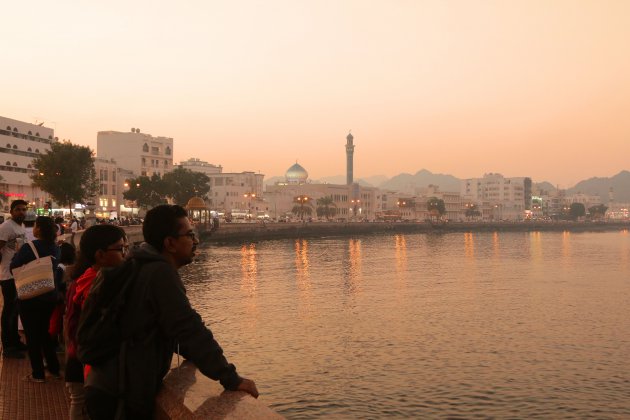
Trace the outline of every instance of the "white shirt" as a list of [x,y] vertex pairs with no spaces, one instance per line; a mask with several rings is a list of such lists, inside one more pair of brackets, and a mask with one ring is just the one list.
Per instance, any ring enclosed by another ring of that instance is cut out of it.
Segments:
[[72,233],[76,233],[78,230],[78,224],[76,220],[74,221],[73,221],[70,227],[70,229]]
[[12,278],[9,267],[12,259],[17,250],[25,243],[26,231],[23,224],[18,224],[11,219],[9,219],[0,225],[0,241],[4,241],[6,242],[0,251],[2,258],[0,265],[0,280],[7,280]]

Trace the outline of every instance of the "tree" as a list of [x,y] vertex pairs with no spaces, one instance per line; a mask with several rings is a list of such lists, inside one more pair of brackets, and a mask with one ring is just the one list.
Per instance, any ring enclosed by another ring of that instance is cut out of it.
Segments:
[[145,208],[145,209],[166,203],[165,194],[165,187],[163,182],[159,175],[153,174],[151,178],[144,176],[127,180],[126,183],[129,189],[123,193],[123,198],[127,200],[131,200],[136,202],[138,207]]
[[434,217],[438,218],[442,216],[446,212],[445,205],[443,200],[436,197],[431,197],[427,202],[427,209],[432,218]]
[[311,215],[313,210],[310,197],[303,195],[294,197],[294,203],[297,203],[292,207],[292,212],[302,220],[305,215]]
[[606,212],[608,209],[608,207],[602,204],[598,204],[600,205],[590,207],[588,210],[591,218],[597,219],[602,218],[604,217]]
[[56,202],[63,206],[67,206],[71,212],[73,203],[83,203],[96,195],[99,191],[100,185],[95,170],[93,152],[88,146],[75,145],[68,141],[52,143],[50,150],[34,159],[33,166],[37,169],[37,173],[31,176],[34,185],[49,193]]
[[210,178],[205,174],[180,167],[178,167],[171,172],[164,175],[162,179],[166,196],[170,197],[175,203],[183,206],[187,204],[188,200],[193,197],[201,197],[205,199],[207,194],[210,190],[209,182]]
[[336,215],[336,206],[331,196],[326,196],[320,198],[316,200],[317,207],[316,209],[316,213],[318,217],[324,217],[328,220]]
[[478,209],[478,206],[475,204],[470,204],[469,206],[468,204],[465,212],[465,216],[470,219],[471,218],[475,218],[480,216],[481,214]]
[[572,203],[569,209],[569,213],[572,219],[576,220],[580,217],[584,216],[586,212],[585,210],[585,206],[581,203]]

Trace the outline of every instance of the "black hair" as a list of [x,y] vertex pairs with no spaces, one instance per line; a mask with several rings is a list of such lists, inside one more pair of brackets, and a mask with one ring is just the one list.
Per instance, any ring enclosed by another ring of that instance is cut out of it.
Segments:
[[28,206],[28,204],[25,200],[19,199],[18,200],[14,200],[11,204],[10,207],[11,213],[14,209],[14,208],[20,205]]
[[39,235],[38,239],[41,239],[42,241],[55,243],[57,227],[54,223],[53,218],[46,216],[38,216],[35,221],[35,225],[36,225],[39,231]]
[[63,242],[60,246],[60,258],[59,262],[66,265],[70,265],[74,264],[76,257],[76,251],[75,247],[71,244],[67,242]]
[[80,240],[77,261],[71,274],[71,279],[76,279],[82,275],[88,268],[96,263],[96,252],[100,250],[104,250],[108,247],[121,239],[127,238],[124,230],[114,225],[102,225],[98,224],[90,227],[83,232]]
[[176,237],[181,223],[180,219],[187,217],[187,213],[185,209],[178,205],[170,205],[166,204],[156,206],[147,212],[143,225],[142,230],[145,242],[151,245],[162,253],[164,246],[164,239],[170,236]]

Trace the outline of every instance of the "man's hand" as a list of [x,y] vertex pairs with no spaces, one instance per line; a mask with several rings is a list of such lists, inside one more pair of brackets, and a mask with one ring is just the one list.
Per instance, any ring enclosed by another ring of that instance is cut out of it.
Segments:
[[255,384],[252,380],[245,378],[244,377],[242,381],[240,384],[237,389],[241,391],[243,391],[249,394],[255,398],[258,398],[259,394]]

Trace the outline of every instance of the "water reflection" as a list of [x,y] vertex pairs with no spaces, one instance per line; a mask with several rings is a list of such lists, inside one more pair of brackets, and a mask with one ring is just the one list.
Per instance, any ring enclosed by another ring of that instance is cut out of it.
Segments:
[[542,259],[543,250],[542,239],[542,233],[538,231],[539,232],[530,232],[530,245],[531,243],[530,250],[531,254],[532,262],[539,263]]
[[361,278],[362,262],[361,239],[350,239],[346,251],[346,255],[344,259],[344,291],[346,294],[353,295],[359,290],[359,283]]
[[299,294],[298,303],[299,301],[301,313],[311,313],[313,308],[311,304],[312,294],[312,288],[309,269],[308,241],[304,239],[297,239],[295,242],[295,256],[296,278],[297,289]]
[[396,235],[395,238],[396,263],[396,270],[399,275],[399,277],[407,272],[407,246],[406,239],[404,235]]
[[493,241],[493,256],[496,258],[500,257],[500,249],[499,236],[498,232],[494,232],[493,235],[492,239]]
[[571,232],[565,230],[562,234],[562,255],[565,261],[566,261],[570,259],[572,254],[571,251]]
[[256,244],[250,244],[241,246],[241,271],[242,275],[241,280],[241,290],[247,293],[248,297],[255,297],[258,284],[258,264],[256,250]]
[[464,245],[465,257],[470,260],[474,259],[475,254],[474,245],[474,238],[473,233],[464,233]]

